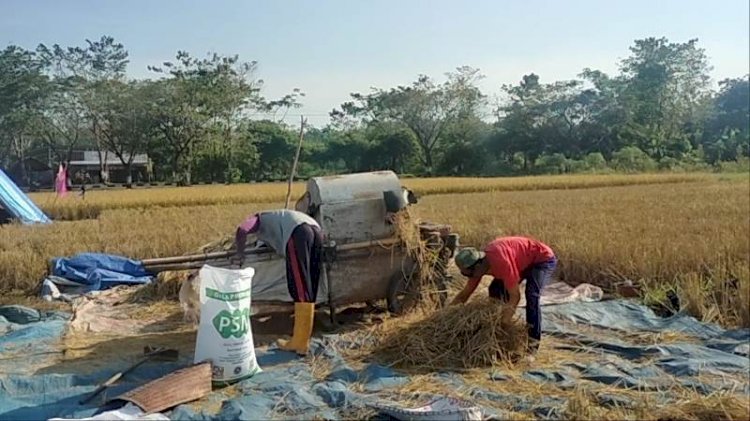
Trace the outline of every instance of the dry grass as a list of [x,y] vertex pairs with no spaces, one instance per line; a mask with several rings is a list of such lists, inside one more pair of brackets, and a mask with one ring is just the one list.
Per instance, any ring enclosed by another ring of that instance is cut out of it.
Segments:
[[745,181],[690,184],[669,186],[653,185],[567,191],[519,192],[428,197],[418,205],[419,216],[453,225],[454,230],[460,234],[462,244],[480,246],[500,235],[531,235],[551,245],[560,259],[558,274],[566,281],[607,283],[621,278],[671,280],[677,275],[712,270],[717,277],[730,266],[747,265],[750,243],[747,233],[750,229],[750,185]]
[[[581,380],[573,389],[560,389],[556,385],[539,383],[524,379],[520,374],[531,367],[524,365],[507,367],[502,371],[509,379],[498,382],[489,380],[486,369],[476,369],[461,373],[465,386],[456,386],[448,383],[433,374],[411,374],[409,382],[395,391],[399,401],[417,407],[421,402],[414,397],[424,394],[440,395],[472,402],[483,407],[499,410],[510,419],[538,419],[532,412],[516,412],[514,400],[494,401],[477,397],[472,392],[477,388],[512,397],[527,398],[551,397],[564,399],[567,403],[561,409],[563,418],[573,420],[651,420],[655,421],[678,420],[747,420],[750,415],[747,397],[743,393],[719,392],[707,396],[678,385],[663,391],[646,392],[634,389],[624,389]],[[533,369],[551,369],[565,361],[586,361],[586,355],[579,356],[556,350],[541,350],[540,356],[544,363],[534,362]],[[599,398],[603,394],[620,397],[631,402],[628,406],[612,405],[603,406]],[[668,404],[663,401],[664,393],[672,397]]]
[[704,274],[691,273],[679,276],[676,282],[676,287],[679,292],[683,307],[687,312],[702,321],[737,326],[750,326],[750,268],[739,264],[731,273],[723,276],[712,276]]
[[[286,183],[259,183],[255,184],[221,185],[168,188],[163,187],[126,190],[95,190],[88,192],[84,200],[74,194],[64,199],[58,199],[54,193],[31,193],[31,198],[47,213],[55,219],[72,220],[97,218],[103,211],[114,209],[132,209],[158,207],[190,207],[197,206],[250,204],[281,202],[286,198]],[[709,174],[642,174],[638,175],[592,175],[546,176],[503,178],[453,178],[405,179],[404,184],[420,195],[424,195],[481,192],[574,189],[614,186],[677,183],[704,181],[716,178]],[[295,183],[293,187],[293,197],[299,197],[304,191],[305,183]]]
[[[56,219],[73,220],[95,218],[107,210],[120,209],[135,209],[161,207],[189,207],[219,205],[257,204],[279,202],[283,202],[286,195],[286,183],[260,183],[252,184],[181,187],[165,187],[125,190],[104,190],[87,192],[85,200],[74,194],[62,199],[57,198],[54,193],[31,193],[31,197],[47,214]],[[293,198],[299,197],[304,191],[304,183],[295,183],[293,187]]]
[[713,175],[696,173],[684,173],[682,174],[646,174],[626,175],[622,174],[602,175],[529,176],[525,177],[491,178],[459,178],[406,179],[402,182],[417,193],[425,195],[465,193],[500,192],[516,191],[584,189],[602,187],[610,187],[636,185],[685,183],[711,180],[717,178]]
[[[659,403],[646,393],[638,393],[615,391],[621,395],[629,395],[637,403],[633,408],[610,407],[603,407],[598,404],[595,393],[579,386],[568,399],[564,414],[566,419],[575,420],[656,420],[660,421],[677,420],[711,421],[718,420],[750,420],[750,407],[746,398],[739,395],[726,392],[719,392],[706,396],[699,395],[693,392],[682,391],[683,398],[676,402],[667,404]],[[681,390],[674,390],[678,395]]]
[[[68,256],[81,252],[99,252],[119,254],[138,259],[178,255],[195,250],[212,240],[233,232],[239,222],[249,214],[263,208],[255,205],[234,205],[230,206],[205,206],[186,208],[157,208],[141,210],[130,209],[105,211],[97,220],[59,222],[46,226],[22,226],[18,225],[0,226],[0,290],[20,289],[31,292],[38,286],[47,269],[47,260],[57,256]],[[269,204],[269,209],[279,205]]]
[[[678,284],[692,277],[705,285],[710,279],[716,285],[726,280],[737,279],[736,288],[746,294],[750,287],[748,268],[750,261],[750,186],[746,180],[736,180],[666,186],[660,185],[634,186],[567,191],[506,192],[462,195],[459,203],[454,196],[430,196],[419,204],[419,216],[453,225],[454,231],[460,232],[462,244],[480,246],[499,235],[530,235],[550,244],[560,259],[556,277],[570,283],[590,282],[608,288],[615,282],[625,279],[640,281],[650,287],[667,284]],[[742,300],[734,300],[734,314],[747,314]],[[736,324],[749,327],[748,320],[734,317]],[[719,302],[709,305],[724,310]]]
[[747,398],[726,392],[719,392],[706,396],[687,396],[683,399],[675,404],[660,408],[655,413],[656,419],[665,420],[688,420],[703,421],[726,420],[737,421],[750,419],[750,404]]

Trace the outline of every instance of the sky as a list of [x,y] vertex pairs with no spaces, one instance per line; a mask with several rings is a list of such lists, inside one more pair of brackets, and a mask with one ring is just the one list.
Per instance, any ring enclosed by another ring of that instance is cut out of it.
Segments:
[[747,74],[750,61],[749,0],[571,0],[565,1],[517,0],[347,0],[234,0],[177,1],[173,0],[0,0],[0,48],[12,43],[30,49],[41,43],[74,46],[110,34],[130,51],[129,77],[157,77],[146,68],[173,59],[179,49],[200,57],[210,52],[228,55],[238,54],[243,61],[258,61],[257,76],[264,80],[263,95],[275,99],[298,87],[306,94],[303,107],[286,117],[292,123],[303,113],[314,126],[326,125],[330,111],[348,99],[351,92],[367,92],[371,87],[388,88],[414,81],[422,73],[442,81],[445,73],[465,64],[479,69],[486,76],[479,85],[489,95],[499,94],[501,85],[517,83],[525,73],[535,72],[544,82],[571,79],[587,67],[614,74],[635,39],[664,36],[676,43],[698,38],[713,67],[713,81]]

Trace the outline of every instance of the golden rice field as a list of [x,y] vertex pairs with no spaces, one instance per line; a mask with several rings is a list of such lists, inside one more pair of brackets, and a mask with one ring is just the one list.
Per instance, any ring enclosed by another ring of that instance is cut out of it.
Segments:
[[[749,326],[750,278],[750,182],[746,174],[729,176],[708,174],[561,176],[483,179],[408,179],[403,182],[422,196],[415,212],[423,219],[452,224],[463,244],[480,245],[498,235],[522,234],[537,237],[554,247],[561,261],[557,276],[569,282],[591,282],[606,286],[627,278],[649,285],[647,299],[658,299],[660,292],[674,285],[687,299],[693,313],[705,319]],[[60,221],[48,226],[29,227],[13,225],[0,228],[0,290],[33,291],[45,274],[47,259],[87,251],[117,253],[136,258],[167,256],[185,253],[231,232],[242,218],[253,211],[280,206],[287,191],[283,184],[244,185],[89,192],[85,201],[75,196],[54,202],[48,194],[36,194],[31,197],[51,214],[74,219],[87,217],[86,209],[96,209],[95,219]],[[297,184],[295,198],[304,188]]]
[[[259,183],[255,184],[195,186],[182,188],[168,187],[90,191],[86,194],[85,200],[78,200],[77,193],[71,193],[70,200],[57,199],[54,193],[32,193],[31,197],[47,214],[56,219],[75,220],[97,217],[102,211],[112,209],[155,207],[174,207],[284,202],[288,186],[284,183]],[[501,178],[454,178],[404,179],[402,183],[420,195],[482,192],[588,188],[612,186],[678,183],[709,180],[712,176],[707,174],[679,174],[603,175],[580,175]],[[294,183],[293,188],[293,198],[299,197],[304,191],[304,183]]]

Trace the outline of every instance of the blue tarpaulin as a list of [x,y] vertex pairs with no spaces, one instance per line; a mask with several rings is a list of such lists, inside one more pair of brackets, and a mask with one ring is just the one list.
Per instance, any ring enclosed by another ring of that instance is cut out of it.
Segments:
[[[581,361],[559,361],[553,368],[531,366],[520,374],[520,379],[548,386],[547,393],[557,389],[565,390],[582,385],[595,392],[599,405],[625,408],[635,405],[631,395],[616,393],[617,389],[635,389],[648,394],[660,405],[671,405],[683,399],[682,395],[671,396],[669,391],[675,384],[706,395],[721,390],[738,394],[742,400],[750,398],[748,384],[750,329],[729,330],[680,314],[667,318],[659,318],[647,307],[628,301],[615,300],[595,303],[573,303],[544,307],[545,337],[556,336],[554,347],[574,346],[594,357]],[[408,373],[388,367],[374,360],[361,367],[349,364],[337,350],[361,346],[367,342],[355,336],[331,335],[315,338],[310,347],[316,363],[325,363],[330,369],[322,376],[313,372],[310,360],[273,348],[258,348],[257,353],[262,372],[236,385],[230,394],[219,388],[198,403],[179,406],[165,414],[171,419],[184,420],[263,419],[339,419],[357,417],[361,410],[385,404],[399,405],[398,390],[413,379]],[[9,365],[0,365],[0,419],[45,419],[53,416],[68,417],[90,416],[97,410],[92,406],[80,406],[77,402],[111,374],[125,367],[118,365],[86,375],[51,369],[28,373],[6,371]],[[498,386],[518,375],[496,367],[487,370],[487,379],[499,387],[493,388],[465,381],[459,373],[439,372],[428,374],[427,381],[443,386],[481,406],[485,414],[503,418],[511,411],[528,413],[543,419],[565,418],[566,397],[548,393],[532,396],[513,394]],[[0,354],[11,348],[31,353],[54,350],[54,339],[63,333],[65,315],[27,312],[21,307],[3,310],[0,306],[0,331],[9,330],[0,340]],[[190,362],[183,361],[176,363],[148,363],[120,382],[110,396],[161,376]],[[665,343],[649,344],[627,339],[645,332],[682,332],[686,337]],[[24,359],[13,362],[18,370],[27,363]],[[425,393],[425,399],[434,397]],[[542,349],[554,353],[555,349]]]
[[17,219],[24,224],[43,223],[50,223],[51,221],[31,200],[5,173],[4,171],[0,170],[0,203],[10,215]]
[[84,292],[107,289],[117,285],[142,284],[151,282],[153,275],[146,270],[141,262],[120,256],[95,253],[84,253],[68,258],[57,258],[53,260],[52,276],[51,281],[60,287],[60,283],[55,281],[55,276],[69,281],[63,286],[77,288],[77,292]]

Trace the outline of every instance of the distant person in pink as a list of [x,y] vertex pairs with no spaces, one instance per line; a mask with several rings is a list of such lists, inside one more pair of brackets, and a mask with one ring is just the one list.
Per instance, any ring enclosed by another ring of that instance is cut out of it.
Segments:
[[66,196],[68,191],[67,178],[66,168],[65,164],[61,163],[59,167],[57,175],[55,181],[55,190],[58,196],[62,197]]

